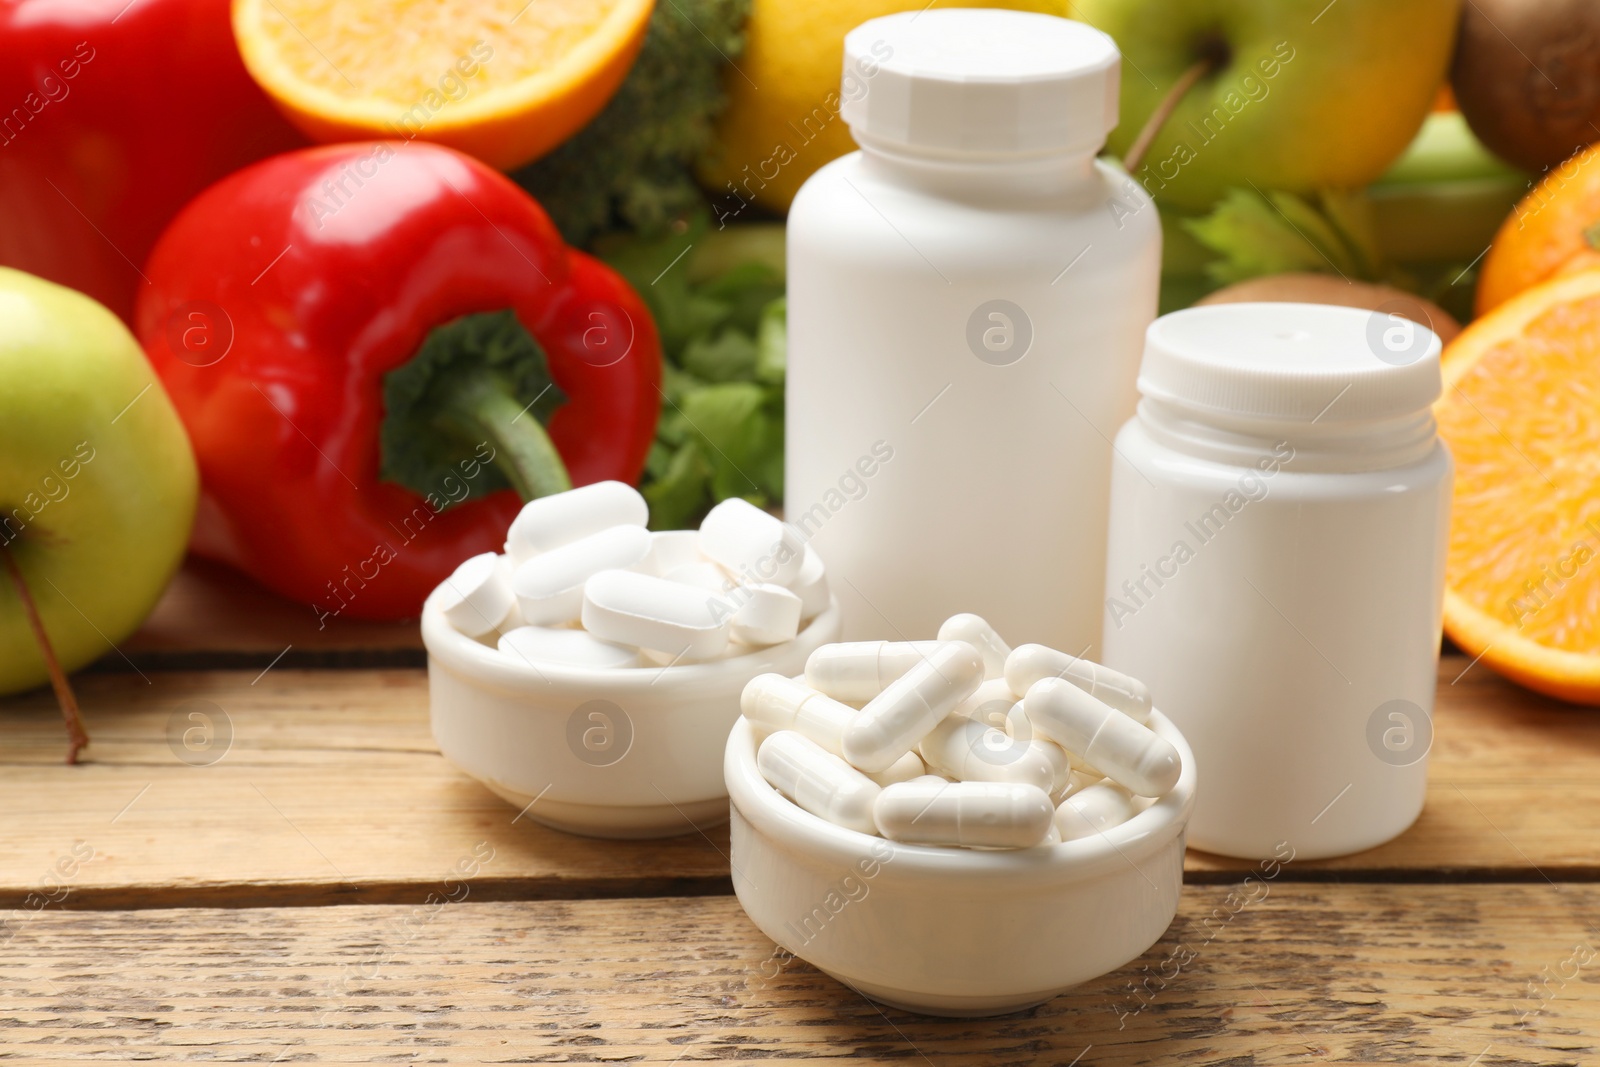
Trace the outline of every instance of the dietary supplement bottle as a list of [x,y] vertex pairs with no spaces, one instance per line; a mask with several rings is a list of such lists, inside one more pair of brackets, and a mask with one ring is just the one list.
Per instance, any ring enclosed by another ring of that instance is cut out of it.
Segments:
[[861,149],[813,174],[792,204],[788,222],[788,369],[785,515],[827,560],[850,639],[894,639],[932,632],[954,612],[974,612],[991,621],[1009,642],[1042,642],[1075,653],[1097,655],[1112,436],[1135,407],[1134,382],[1143,333],[1156,310],[1160,249],[1158,212],[1137,182],[1095,156],[1116,121],[1120,57],[1110,38],[1083,23],[1009,10],[913,11],[868,21],[847,35],[839,111]]
[[1302,304],[1237,304],[1185,309],[1152,324],[1139,380],[1139,411],[1116,438],[1105,608],[1105,664],[1145,681],[1157,707],[1182,730],[1195,755],[1199,786],[1188,842],[1205,850],[1249,859],[1333,856],[1373,847],[1399,834],[1416,819],[1423,805],[1440,634],[1444,563],[1454,464],[1437,435],[1430,405],[1440,394],[1439,341],[1430,330],[1380,312]]

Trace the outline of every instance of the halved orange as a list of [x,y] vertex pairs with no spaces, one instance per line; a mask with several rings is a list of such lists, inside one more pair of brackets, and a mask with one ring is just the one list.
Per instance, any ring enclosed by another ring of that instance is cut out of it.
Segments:
[[620,85],[643,42],[654,0],[337,0],[233,0],[233,30],[247,69],[293,123],[314,140],[323,142],[414,137],[454,147],[501,169],[513,169],[553,149],[597,114]]
[[1457,465],[1444,608],[1445,629],[1463,649],[1497,671],[1536,691],[1575,702],[1600,703],[1600,270],[1589,270],[1538,284],[1473,323],[1454,341],[1444,367],[1444,393],[1434,408],[1440,432],[1451,448]]
[[1595,249],[1600,248],[1600,143],[1578,153],[1552,170],[1515,207],[1499,229],[1483,261],[1476,289],[1475,312],[1482,315],[1534,285],[1571,270],[1570,264],[1590,265],[1600,261]]

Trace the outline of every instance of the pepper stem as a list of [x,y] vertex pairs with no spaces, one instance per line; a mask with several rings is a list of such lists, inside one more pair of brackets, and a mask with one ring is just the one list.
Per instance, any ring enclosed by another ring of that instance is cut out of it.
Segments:
[[413,358],[384,375],[384,415],[380,435],[380,477],[427,497],[458,480],[458,470],[467,470],[463,455],[474,454],[484,461],[483,447],[494,446],[490,467],[470,477],[466,496],[450,496],[456,502],[511,488],[526,501],[571,489],[571,481],[561,457],[546,432],[548,421],[567,399],[553,380],[543,349],[509,308],[499,311],[468,314],[432,328]]
[[0,556],[20,599],[45,663],[63,718],[69,739],[69,748],[66,761],[69,765],[77,763],[79,752],[89,744],[89,737],[83,724],[75,694],[55,654],[34,600],[8,544],[0,542]]
[[440,419],[457,433],[486,439],[495,449],[494,462],[524,501],[559,493],[573,488],[562,458],[537,418],[531,413],[532,403],[522,404],[509,384],[494,373],[465,373],[446,392]]

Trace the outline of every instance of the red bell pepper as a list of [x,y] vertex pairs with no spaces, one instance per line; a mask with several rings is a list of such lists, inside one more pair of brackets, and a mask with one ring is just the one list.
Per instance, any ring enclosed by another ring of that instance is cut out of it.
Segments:
[[287,123],[246,72],[234,42],[227,0],[14,0],[0,5],[0,262],[88,293],[130,323],[143,262],[164,225],[201,189],[241,166],[307,142]]
[[467,556],[499,548],[523,498],[605,478],[636,481],[650,447],[660,406],[661,345],[639,295],[600,261],[566,247],[541,207],[507,178],[459,152],[419,142],[374,142],[309,149],[276,157],[229,176],[196,198],[161,236],[145,270],[151,283],[139,296],[136,331],[191,434],[203,480],[194,549],[233,564],[287,596],[312,604],[321,618],[415,616],[426,594]]

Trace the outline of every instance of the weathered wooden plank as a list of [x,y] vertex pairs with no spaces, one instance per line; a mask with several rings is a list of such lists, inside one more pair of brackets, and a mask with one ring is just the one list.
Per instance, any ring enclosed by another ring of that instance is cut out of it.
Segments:
[[[72,874],[70,902],[75,907],[146,906],[153,901],[226,904],[420,901],[448,875],[458,858],[485,842],[500,857],[482,880],[479,897],[727,891],[726,829],[658,842],[606,842],[547,831],[447,764],[438,754],[427,727],[425,674],[420,671],[272,671],[263,674],[233,673],[84,676],[79,683],[93,742],[90,763],[63,767],[59,723],[47,692],[0,703],[0,808],[7,828],[0,836],[0,907],[12,907],[47,880],[48,871],[80,841],[95,855]],[[212,750],[185,750],[183,733],[198,726],[191,713],[206,715],[212,724]],[[221,757],[209,765],[190,765],[179,756],[205,760],[214,752]]]
[[[420,671],[287,671],[91,676],[79,680],[94,741],[88,766],[63,768],[60,725],[48,691],[0,701],[0,805],[7,831],[0,835],[0,907],[17,903],[80,840],[93,844],[97,857],[75,878],[71,906],[132,906],[142,903],[315,903],[356,899],[387,902],[420,900],[457,857],[484,840],[501,856],[481,892],[505,898],[727,891],[726,832],[641,844],[598,842],[544,830],[511,809],[439,758],[427,728],[425,674]],[[1476,667],[1450,686],[1466,663],[1458,660],[1444,669],[1429,805],[1417,827],[1390,845],[1341,860],[1296,863],[1289,878],[1564,880],[1600,878],[1600,716],[1528,695]],[[190,727],[195,709],[231,724],[232,746],[215,765],[198,767],[183,763],[169,739]],[[1227,880],[1241,864],[1191,852],[1190,880]]]
[[1269,884],[1266,898],[1239,906],[1224,887],[1189,887],[1175,926],[1140,961],[1028,1012],[992,1020],[936,1020],[879,1007],[799,961],[783,963],[730,897],[478,904],[470,879],[465,900],[422,909],[395,907],[74,912],[47,908],[17,925],[0,959],[0,1059],[316,1062],[478,1062],[682,1064],[715,1060],[767,1063],[797,1059],[925,1063],[946,1067],[1040,1064],[1110,1067],[1182,1063],[1268,1067],[1314,1063],[1417,1063],[1488,1067],[1593,1063],[1600,1053],[1600,957],[1592,922],[1600,910],[1600,888],[1589,886],[1433,886]]

